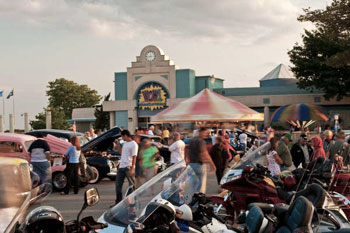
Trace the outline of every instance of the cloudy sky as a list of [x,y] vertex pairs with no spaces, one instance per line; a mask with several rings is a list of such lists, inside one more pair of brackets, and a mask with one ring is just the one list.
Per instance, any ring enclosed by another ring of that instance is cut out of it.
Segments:
[[[113,86],[114,72],[126,71],[126,69],[146,45],[152,44],[161,48],[179,68],[190,68],[195,70],[197,75],[213,75],[225,79],[225,87],[258,86],[258,80],[280,63],[290,65],[287,53],[296,41],[300,41],[303,30],[307,25],[299,23],[296,19],[302,12],[302,7],[323,8],[332,1],[328,0],[146,0],[0,0],[0,90],[5,90],[5,96],[13,87],[15,91],[16,128],[24,128],[22,113],[29,112],[31,119],[47,105],[46,88],[48,82],[63,77],[98,90],[100,95],[105,95],[109,92],[114,93]],[[8,127],[8,115],[12,110],[12,100],[5,100],[6,114],[6,127]],[[0,110],[2,114],[2,100]]]

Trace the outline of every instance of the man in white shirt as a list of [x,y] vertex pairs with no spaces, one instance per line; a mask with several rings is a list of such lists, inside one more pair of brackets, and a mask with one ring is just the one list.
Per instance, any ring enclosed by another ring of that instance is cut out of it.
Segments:
[[129,185],[134,185],[134,178],[133,178],[135,171],[136,159],[138,152],[138,144],[133,140],[131,135],[129,131],[128,130],[124,130],[121,132],[121,136],[124,141],[122,148],[121,147],[118,140],[114,141],[116,142],[116,148],[119,152],[121,155],[120,164],[117,172],[116,181],[116,197],[115,204],[117,204],[123,199],[122,196],[122,189],[125,178],[127,178],[129,183]]
[[241,134],[239,136],[240,145],[243,151],[245,151],[247,146],[247,137],[248,137],[246,133],[245,134],[245,130],[243,130]]
[[214,129],[214,135],[212,137],[212,145],[215,145],[215,140],[218,135],[218,129]]
[[154,132],[154,126],[152,126],[154,125],[150,126],[148,131],[148,135],[154,135],[153,130]]
[[180,161],[184,160],[185,152],[185,143],[181,140],[180,133],[176,132],[175,132],[173,136],[173,139],[169,142],[172,143],[169,148],[170,153],[171,151],[170,159],[170,163],[173,164],[174,164]]

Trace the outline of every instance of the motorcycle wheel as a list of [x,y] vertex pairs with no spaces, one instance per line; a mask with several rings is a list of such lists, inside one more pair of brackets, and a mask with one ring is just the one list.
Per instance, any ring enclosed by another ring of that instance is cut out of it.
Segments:
[[97,168],[93,166],[90,166],[90,168],[92,172],[92,173],[95,175],[91,176],[96,178],[94,179],[89,180],[90,185],[91,184],[95,184],[99,182],[100,181],[100,177],[99,172]]
[[55,190],[59,191],[63,191],[67,184],[67,179],[66,175],[62,172],[57,172],[53,174],[52,183]]

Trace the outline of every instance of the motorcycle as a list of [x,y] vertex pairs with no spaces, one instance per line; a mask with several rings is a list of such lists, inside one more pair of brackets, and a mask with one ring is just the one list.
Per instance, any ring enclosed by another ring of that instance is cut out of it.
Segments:
[[[87,207],[92,206],[98,203],[100,199],[99,192],[94,188],[90,189],[86,190],[84,197],[84,203],[82,208],[78,214],[77,219],[65,223],[62,216],[55,208],[48,206],[41,206],[36,208],[29,213],[21,224],[17,223],[14,231],[12,232],[19,233],[44,233],[48,232],[53,233],[83,233],[94,232],[99,229],[107,228],[107,224],[101,223],[95,221],[91,215],[80,220],[80,216]],[[49,193],[45,193],[46,197]]]

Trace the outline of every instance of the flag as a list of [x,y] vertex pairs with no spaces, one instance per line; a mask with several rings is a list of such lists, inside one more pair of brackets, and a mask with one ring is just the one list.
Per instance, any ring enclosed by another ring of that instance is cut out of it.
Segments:
[[4,96],[3,95],[3,90],[1,90],[0,93],[0,97]]
[[8,94],[7,99],[8,99],[12,96],[14,95],[14,90],[13,90]]

